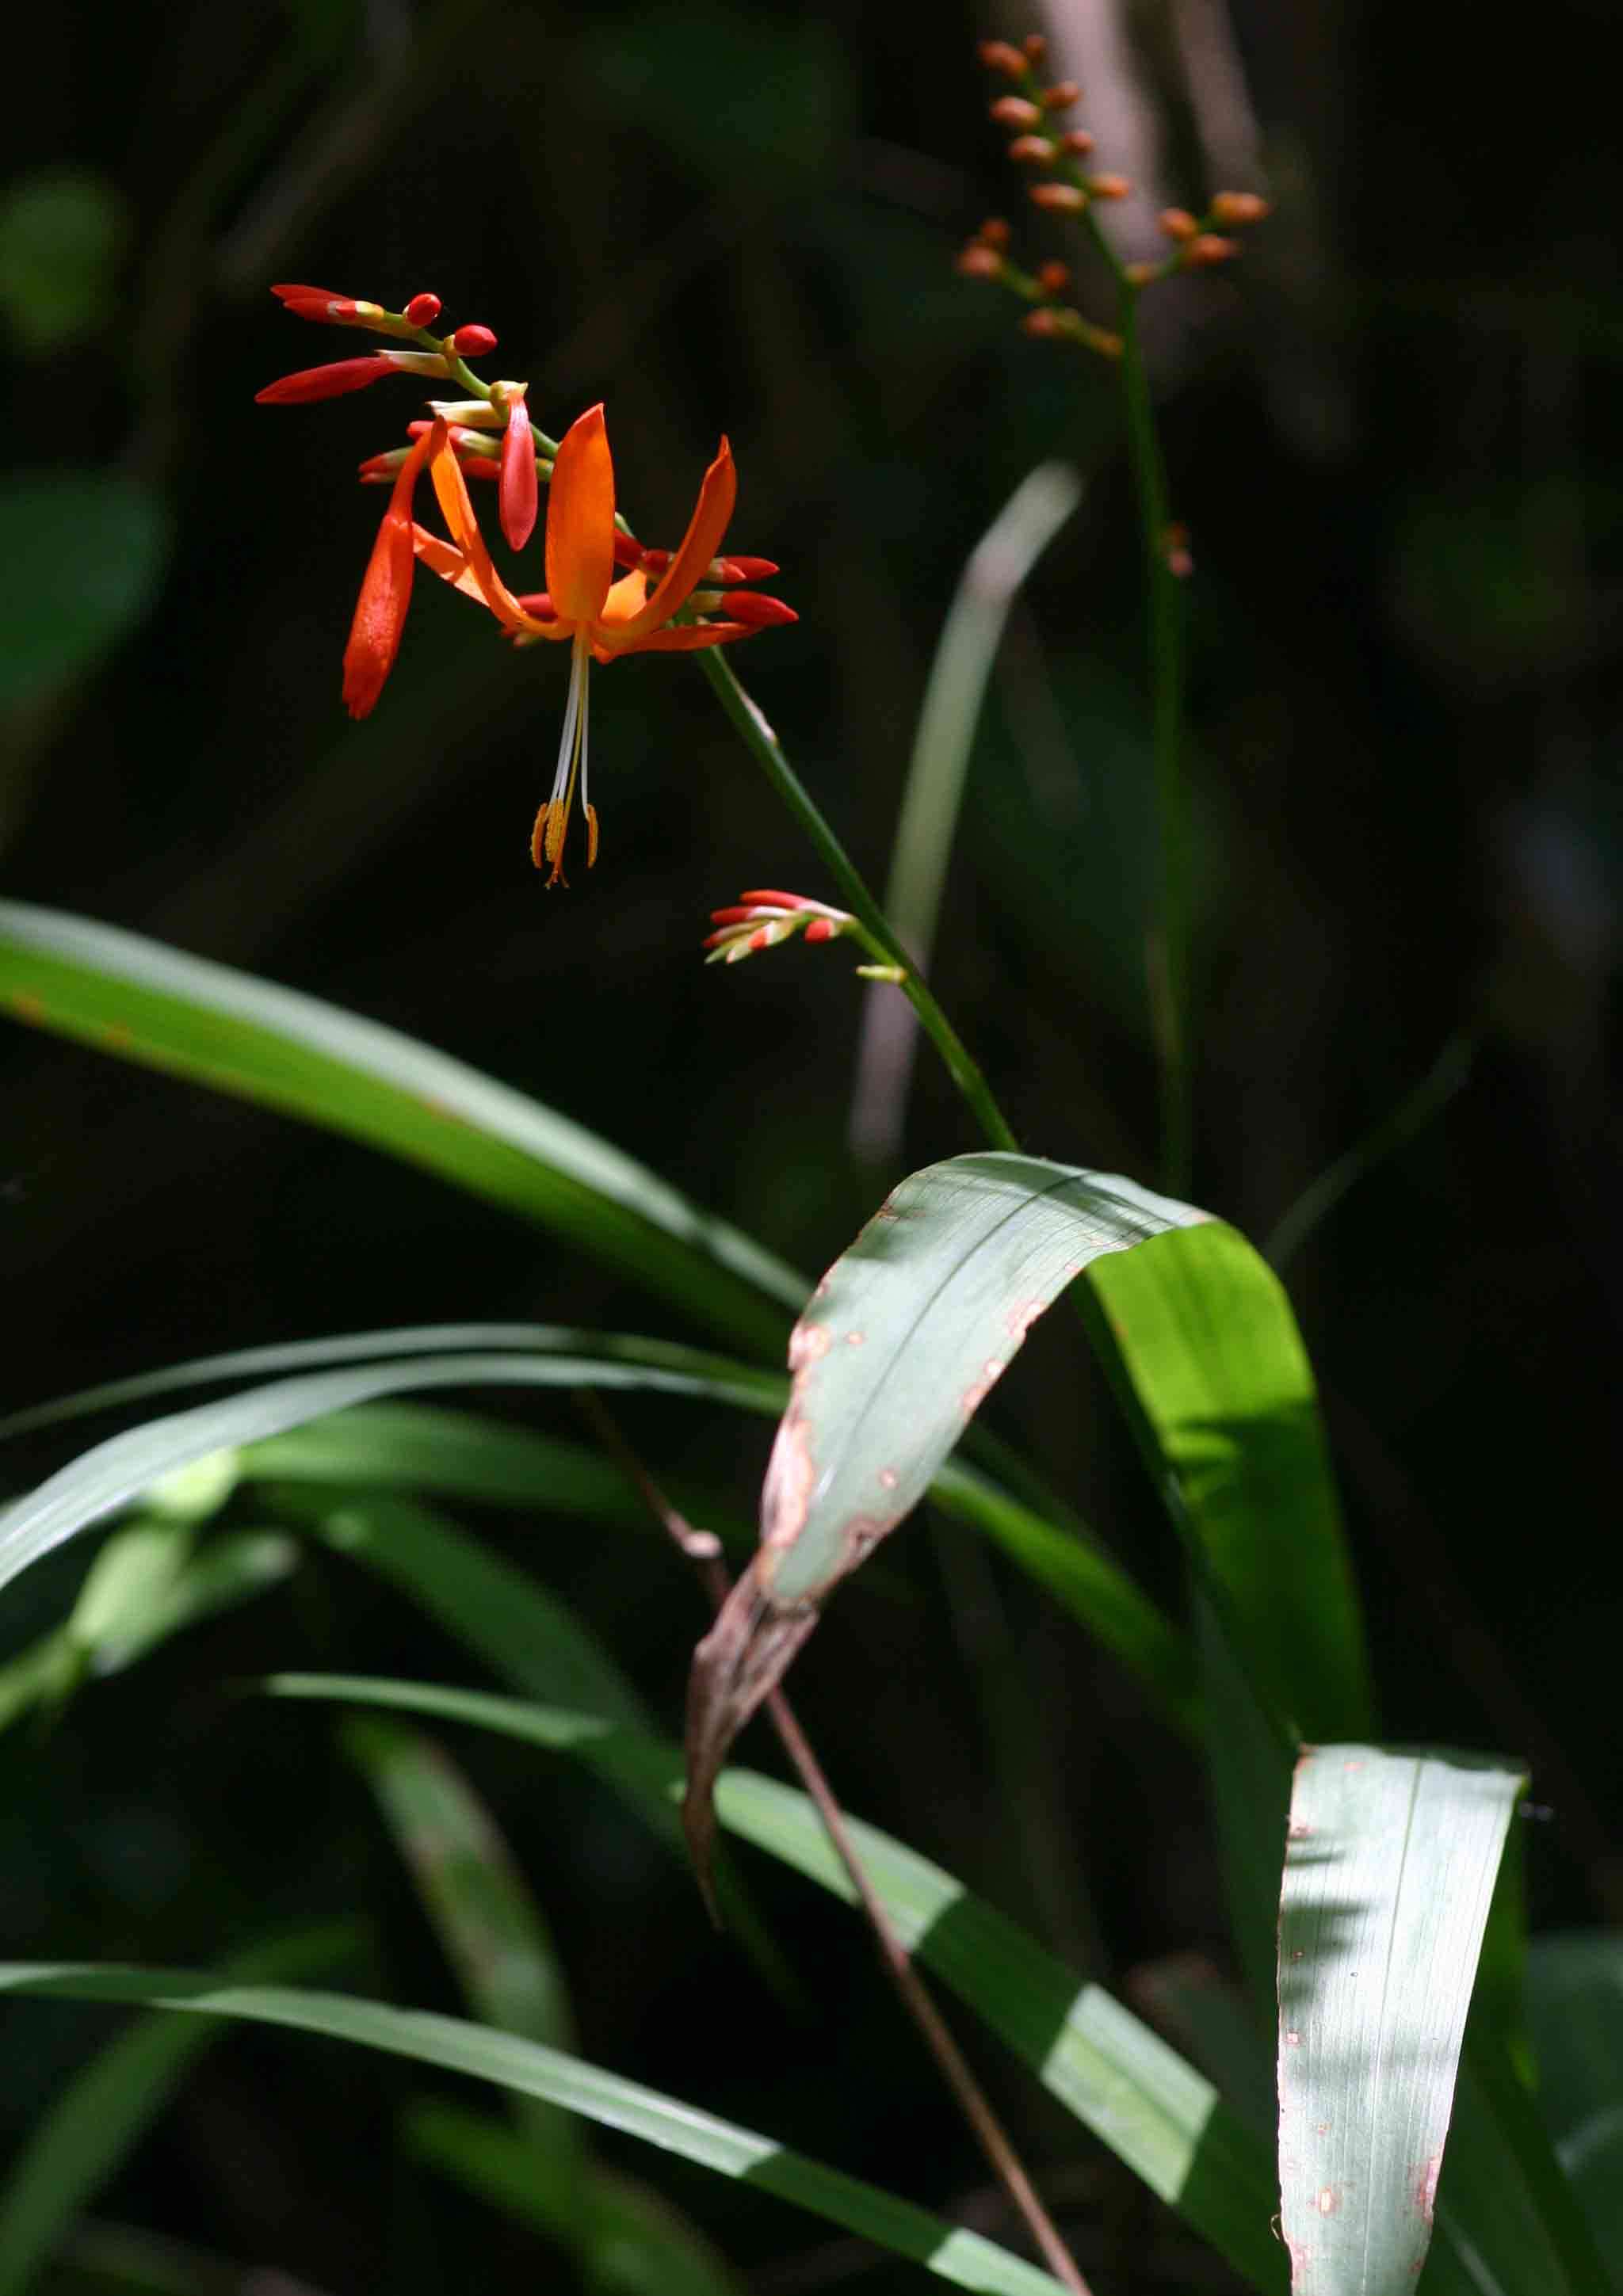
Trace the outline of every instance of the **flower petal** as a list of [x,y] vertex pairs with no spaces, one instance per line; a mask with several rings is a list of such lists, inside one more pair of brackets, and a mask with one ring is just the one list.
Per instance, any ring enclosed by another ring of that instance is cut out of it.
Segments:
[[599,662],[606,662],[623,653],[648,651],[679,652],[698,650],[758,634],[753,626],[738,622],[714,622],[710,623],[669,626],[645,635],[629,644],[621,643],[621,630],[614,626],[599,624],[594,632],[593,652]]
[[443,421],[437,421],[430,436],[429,468],[437,496],[453,538],[465,555],[483,602],[507,630],[543,633],[548,628],[527,615],[497,573],[475,518],[465,483]]
[[538,508],[538,480],[531,423],[524,398],[516,396],[511,402],[500,454],[499,513],[503,532],[510,546],[518,551],[528,542],[536,522]]
[[342,697],[352,717],[361,719],[372,710],[396,659],[411,594],[414,568],[412,496],[429,451],[430,440],[422,440],[411,449],[398,475],[368,562],[344,654]]
[[655,630],[681,607],[709,566],[732,514],[737,491],[736,473],[728,440],[723,436],[716,457],[705,473],[691,521],[680,546],[646,607],[617,633],[619,643],[641,642],[641,633]]
[[547,586],[560,618],[572,623],[596,619],[606,599],[614,567],[614,480],[601,403],[577,418],[560,442],[550,480],[545,544]]

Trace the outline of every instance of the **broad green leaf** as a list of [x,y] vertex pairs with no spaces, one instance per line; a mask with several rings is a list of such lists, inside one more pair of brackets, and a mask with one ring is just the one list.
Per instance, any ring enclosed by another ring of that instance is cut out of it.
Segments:
[[686,1816],[696,1866],[705,1872],[711,1785],[737,1733],[777,1682],[816,1623],[818,1604],[911,1510],[1041,1315],[1083,1267],[1207,1216],[1123,1179],[1014,1154],[987,1152],[930,1166],[903,1181],[821,1281],[790,1338],[792,1390],[762,1486],[760,1549],[696,1654],[688,1704],[689,1789]]
[[[194,2059],[218,2037],[218,2028],[206,2022],[191,2028],[167,2019],[144,2018],[131,2024],[76,2075],[49,2108],[12,2160],[0,2194],[0,2296],[20,2296],[72,2224],[163,2110]],[[297,1975],[333,1966],[353,1945],[352,1932],[341,1927],[305,1932],[248,1952],[227,1966],[227,1981]]]
[[1536,1939],[1530,1948],[1528,1971],[1528,2013],[1537,2067],[1539,2110],[1608,2268],[1611,2287],[1623,2292],[1623,1933],[1596,1931],[1567,1933]]
[[720,1219],[696,1208],[641,1165],[552,1110],[414,1039],[311,997],[81,917],[0,901],[0,1002],[16,1017],[129,1060],[194,1079],[367,1142],[536,1220],[737,1340],[773,1352],[781,1341],[783,1308],[798,1308],[805,1294],[803,1279]]
[[1311,1748],[1299,1758],[1294,1784],[1280,1915],[1280,2152],[1282,2234],[1291,2259],[1293,2296],[1408,2296],[1427,2255],[1472,1984],[1507,1827],[1524,1780],[1517,1767],[1491,1759],[1435,1751],[1390,1752],[1360,1743]]
[[[0,516],[7,533],[28,536],[28,546],[0,557],[0,716],[45,701],[89,669],[135,625],[156,593],[169,547],[170,519],[163,497],[139,478],[108,471],[53,469],[16,472],[0,480]],[[4,960],[0,960],[0,1001],[12,985]]]
[[754,1375],[740,1367],[736,1377],[565,1356],[469,1353],[465,1355],[412,1357],[295,1377],[152,1421],[98,1444],[0,1513],[0,1587],[78,1530],[111,1513],[172,1472],[220,1450],[243,1447],[354,1404],[399,1393],[451,1387],[638,1387],[754,1406],[759,1399]]
[[349,2041],[490,2083],[518,2095],[536,2097],[779,2196],[921,2265],[937,2277],[985,2296],[1050,2296],[1058,2283],[980,2235],[949,2226],[918,2207],[746,2129],[557,2050],[457,2019],[347,1996],[275,1986],[238,1984],[200,1972],[105,1964],[0,1964],[0,1991],[53,1998],[126,2003],[244,2021]]
[[[781,1410],[787,1386],[783,1375],[674,1343],[545,1325],[472,1324],[417,1327],[239,1351],[104,1385],[30,1409],[0,1426],[0,1435],[57,1423],[85,1412],[260,1370],[325,1371],[325,1379],[292,1380],[162,1418],[98,1445],[0,1517],[0,1586],[38,1554],[164,1476],[227,1448],[243,1447],[231,1472],[263,1477],[354,1476],[393,1483],[421,1471],[424,1487],[483,1501],[565,1504],[583,1488],[579,1459],[543,1439],[488,1422],[329,1417],[370,1399],[424,1387],[487,1384],[652,1386],[769,1415]],[[1187,1643],[1116,1563],[1071,1529],[1050,1522],[976,1469],[948,1462],[937,1475],[938,1496],[955,1514],[988,1532],[1130,1669],[1183,1727],[1191,1724],[1193,1666]],[[605,1490],[600,1462],[589,1478],[595,1505]],[[545,1470],[557,1468],[556,1492]]]
[[1372,1730],[1372,1693],[1361,1619],[1310,1365],[1283,1287],[1253,1247],[1235,1229],[1213,1222],[1155,1239],[1141,1250],[1093,1262],[1088,1275],[1154,1447],[1154,1462],[1181,1527],[1205,1562],[1227,1629],[1264,1704],[1301,1740],[1363,1737]]
[[489,2118],[437,2100],[424,2100],[407,2113],[402,2131],[407,2148],[486,2202],[544,2234],[568,2243],[581,2217],[586,2218],[594,2289],[601,2296],[741,2296],[740,2285],[713,2249],[680,2214],[643,2184],[595,2163],[589,2182],[576,2192],[569,2216],[559,2210],[556,2196],[536,2176],[531,2151],[523,2138]]
[[[872,1827],[847,1817],[848,1829],[902,1939],[1104,2144],[1268,2296],[1284,2289],[1284,2256],[1268,2228],[1276,2193],[1270,2147],[1230,2110],[1209,2082],[1100,1988],[1084,1982],[1003,1915],[923,1857]],[[282,1675],[264,1685],[276,1695],[367,1704],[485,1728],[556,1752],[586,1757],[630,1799],[656,1789],[675,1801],[683,1789],[678,1750],[591,1716],[439,1685],[351,1677]],[[746,1771],[729,1769],[718,1784],[716,1810],[722,1824],[850,1903],[854,1892],[808,1799],[798,1792]]]

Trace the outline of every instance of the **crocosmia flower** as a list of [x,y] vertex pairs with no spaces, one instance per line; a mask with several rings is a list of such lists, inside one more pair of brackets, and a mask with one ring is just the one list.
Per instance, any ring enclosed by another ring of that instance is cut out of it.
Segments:
[[[549,868],[548,886],[563,881],[562,855],[577,784],[586,824],[588,865],[596,857],[598,823],[588,793],[589,668],[630,652],[688,651],[730,642],[769,624],[796,619],[779,601],[746,591],[700,592],[734,508],[737,476],[726,439],[705,474],[686,536],[649,594],[647,571],[639,564],[615,579],[617,546],[614,470],[600,404],[577,418],[559,445],[550,480],[545,533],[546,593],[521,598],[502,583],[482,536],[447,425],[435,425],[428,466],[452,539],[450,545],[416,527],[416,551],[432,570],[486,606],[515,640],[568,642],[572,650],[571,676],[553,785],[536,818],[531,844],[534,865]],[[672,618],[690,605],[721,609],[726,619],[675,622]]]

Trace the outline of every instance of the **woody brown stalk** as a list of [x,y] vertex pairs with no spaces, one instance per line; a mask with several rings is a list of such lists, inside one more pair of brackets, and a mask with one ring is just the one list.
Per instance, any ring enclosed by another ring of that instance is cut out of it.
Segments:
[[[1043,2205],[1011,2141],[953,2038],[859,1857],[836,1799],[784,1694],[776,1689],[768,1694],[764,1707],[844,1867],[871,1928],[884,1966],[1001,2185],[1055,2277],[1076,2296],[1092,2293]],[[720,1611],[733,1587],[714,1535],[689,1524],[655,1484],[595,1391],[581,1390],[574,1395],[578,1406],[623,1470],[651,1515],[695,1568],[713,1610]]]

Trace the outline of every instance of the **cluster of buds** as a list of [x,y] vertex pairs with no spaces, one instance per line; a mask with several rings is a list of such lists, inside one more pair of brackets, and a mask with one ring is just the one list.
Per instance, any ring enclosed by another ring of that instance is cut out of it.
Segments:
[[852,914],[794,893],[772,890],[743,891],[737,904],[711,913],[714,930],[703,943],[708,954],[704,962],[734,964],[802,933],[808,943],[827,942],[859,928]]
[[[415,294],[400,311],[310,286],[280,285],[272,290],[292,316],[371,332],[409,343],[286,375],[256,394],[261,404],[301,404],[346,395],[400,372],[454,383],[465,396],[428,401],[428,416],[408,424],[408,443],[366,459],[360,480],[389,487],[389,499],[364,579],[344,656],[343,700],[357,718],[374,709],[399,652],[417,562],[492,615],[502,633],[520,645],[550,639],[569,644],[573,665],[553,792],[539,810],[531,838],[531,858],[561,883],[565,834],[579,794],[589,867],[597,856],[597,818],[587,795],[589,670],[630,652],[688,652],[735,641],[798,619],[780,600],[748,586],[779,571],[772,561],[719,554],[736,497],[737,476],[726,439],[704,475],[687,533],[676,550],[644,547],[620,515],[602,406],[588,408],[556,443],[531,425],[523,381],[485,381],[468,363],[495,352],[498,340],[489,327],[470,323],[434,334],[442,305],[433,293]],[[501,534],[515,551],[528,543],[537,523],[540,483],[548,487],[545,560],[549,589],[525,594],[511,591],[496,570],[465,483],[469,475],[495,481]],[[423,528],[414,516],[416,489],[429,478],[449,536]]]
[[[1239,251],[1232,232],[1265,216],[1268,204],[1255,193],[1225,191],[1215,194],[1203,217],[1170,209],[1159,220],[1171,250],[1160,262],[1123,264],[1115,255],[1093,213],[1099,204],[1125,200],[1133,189],[1126,176],[1092,167],[1094,139],[1087,128],[1063,124],[1083,94],[1075,80],[1045,81],[1041,71],[1047,43],[1035,33],[1019,45],[998,38],[980,44],[980,62],[1003,86],[989,108],[993,122],[1011,133],[1008,157],[1032,175],[1027,197],[1039,210],[1082,218],[1123,291],[1137,291],[1177,272],[1225,262]],[[1045,262],[1033,274],[1010,260],[1008,223],[996,217],[985,224],[960,252],[957,267],[967,275],[993,280],[1030,305],[1022,324],[1033,337],[1075,341],[1107,358],[1121,357],[1122,336],[1088,321],[1070,299],[1070,268],[1059,261]]]

